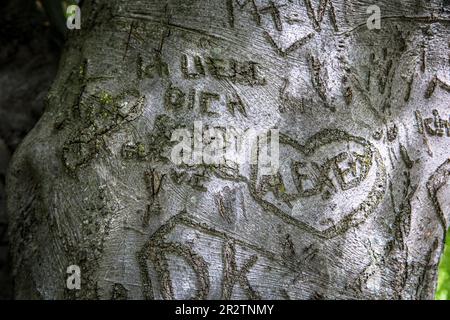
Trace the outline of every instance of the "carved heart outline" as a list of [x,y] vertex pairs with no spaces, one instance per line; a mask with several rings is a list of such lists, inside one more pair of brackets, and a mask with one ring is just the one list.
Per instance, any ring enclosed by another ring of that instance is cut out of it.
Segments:
[[326,129],[317,133],[308,139],[303,146],[290,137],[284,134],[280,134],[280,144],[285,144],[289,145],[307,157],[312,155],[318,148],[332,143],[347,142],[354,142],[370,149],[373,155],[373,160],[377,167],[376,177],[372,187],[366,199],[360,203],[357,207],[346,214],[334,225],[324,230],[320,230],[306,223],[295,218],[268,201],[263,199],[257,190],[257,179],[258,171],[255,165],[251,166],[251,178],[248,184],[252,197],[265,209],[271,212],[287,223],[325,239],[330,239],[342,234],[364,222],[375,210],[379,205],[384,196],[387,183],[387,173],[380,154],[373,144],[363,138],[351,135],[344,131],[337,129]]

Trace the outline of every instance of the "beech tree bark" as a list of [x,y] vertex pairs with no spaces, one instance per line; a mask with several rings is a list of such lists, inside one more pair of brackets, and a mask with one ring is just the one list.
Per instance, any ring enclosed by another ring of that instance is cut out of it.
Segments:
[[[448,1],[377,1],[381,11],[381,29],[368,28],[370,1],[334,0],[163,0],[93,0],[83,3],[81,30],[71,32],[43,117],[15,153],[7,179],[10,238],[17,298],[138,299],[248,299],[433,299],[436,282],[436,272],[449,220],[450,124],[449,28],[450,16]],[[173,131],[182,128],[193,131],[195,121],[201,121],[204,127],[252,129],[262,132],[276,127],[280,133],[280,170],[274,176],[260,176],[256,166],[212,165],[177,165],[170,159]],[[81,268],[81,290],[67,289],[67,267],[75,264]]]

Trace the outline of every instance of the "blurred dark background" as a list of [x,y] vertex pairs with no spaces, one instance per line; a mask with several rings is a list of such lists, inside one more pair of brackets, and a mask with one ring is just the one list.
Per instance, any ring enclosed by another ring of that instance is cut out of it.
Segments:
[[[65,22],[60,0],[43,1],[23,0],[1,0],[0,5],[0,299],[12,299],[13,285],[8,255],[7,222],[5,196],[5,176],[10,157],[25,136],[33,127],[38,120],[44,109],[47,92],[56,74],[60,51],[64,41],[64,37],[61,31],[61,21]],[[55,19],[55,14],[60,16]]]

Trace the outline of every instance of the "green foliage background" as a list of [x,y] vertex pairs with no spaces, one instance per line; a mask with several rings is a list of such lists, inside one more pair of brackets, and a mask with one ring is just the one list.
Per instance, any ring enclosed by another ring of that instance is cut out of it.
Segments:
[[438,284],[435,298],[438,300],[450,300],[450,228],[447,233],[445,249],[443,254],[439,265]]

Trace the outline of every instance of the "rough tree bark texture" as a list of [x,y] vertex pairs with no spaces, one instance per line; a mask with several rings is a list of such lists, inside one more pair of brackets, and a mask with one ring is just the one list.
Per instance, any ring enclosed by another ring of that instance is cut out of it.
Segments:
[[[82,30],[73,32],[49,96],[47,111],[16,153],[7,178],[10,230],[17,298],[102,298],[106,299],[237,298],[312,299],[338,298],[433,299],[438,264],[448,223],[450,152],[449,104],[450,92],[449,59],[450,12],[447,1],[378,1],[382,13],[381,30],[370,30],[366,27],[368,0],[301,0],[279,1],[255,0],[194,0],[100,1],[85,2],[82,9]],[[280,170],[277,175],[261,178],[254,166],[178,166],[170,161],[171,135],[176,128],[193,129],[193,121],[201,120],[204,126],[265,130],[277,127],[280,131]],[[66,267],[75,264],[81,266],[82,284],[80,291],[66,290]]]

